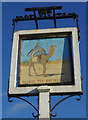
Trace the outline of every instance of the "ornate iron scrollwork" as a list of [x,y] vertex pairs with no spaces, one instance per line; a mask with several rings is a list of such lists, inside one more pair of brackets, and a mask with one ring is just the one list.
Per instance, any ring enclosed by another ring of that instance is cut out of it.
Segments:
[[40,17],[42,17],[45,16],[43,17],[50,16],[51,16],[52,12],[50,9],[43,10],[39,9],[41,10],[38,10],[38,13]]
[[[80,42],[80,30],[78,24],[79,19],[78,21],[78,15],[74,13],[68,13],[68,14],[64,12],[65,13],[59,13],[61,12],[55,13],[55,10],[59,10],[62,9],[62,6],[53,6],[51,7],[46,7],[32,8],[25,8],[25,11],[33,11],[34,13],[35,14],[31,14],[22,16],[16,16],[15,20],[14,18],[13,21],[13,25],[12,23],[13,27],[13,34],[15,30],[15,22],[22,21],[35,20],[36,25],[36,29],[38,29],[38,22],[36,21],[40,20],[44,20],[53,19],[54,21],[54,26],[56,29],[56,19],[64,19],[71,18],[76,19],[76,24],[78,31],[78,39]],[[36,14],[37,11],[37,16]]]
[[82,100],[81,99],[81,95],[77,95],[80,97],[75,99],[78,101]]
[[[51,117],[56,117],[57,113],[54,115],[53,116],[52,112],[56,107],[58,105],[64,101],[65,100],[71,97],[76,96],[74,95],[70,95],[66,97],[61,100],[54,105],[50,112]],[[77,101],[81,100],[81,95],[78,95],[80,98],[76,98],[76,100],[79,100]]]
[[14,101],[9,99],[12,97],[8,97],[8,101],[11,102],[12,102]]
[[[39,116],[39,112],[35,106],[31,103],[23,98],[17,96],[14,98],[17,98],[24,101],[30,105],[36,110],[38,114],[36,115],[35,116],[33,111],[32,116],[36,118],[37,117]],[[12,98],[8,96],[8,100],[9,102],[13,102],[14,101],[9,99]]]

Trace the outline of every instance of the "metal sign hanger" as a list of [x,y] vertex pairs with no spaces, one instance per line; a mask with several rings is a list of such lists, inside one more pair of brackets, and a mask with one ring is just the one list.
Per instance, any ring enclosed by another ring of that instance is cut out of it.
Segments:
[[[34,20],[36,25],[36,29],[38,29],[38,21],[41,20],[52,20],[53,18],[54,22],[54,28],[56,28],[56,19],[66,19],[71,18],[76,19],[76,26],[78,30],[78,39],[80,42],[80,33],[79,35],[80,31],[78,24],[79,18],[78,20],[78,15],[74,13],[68,13],[68,14],[64,12],[65,13],[59,13],[61,12],[56,13],[55,14],[56,10],[61,10],[62,8],[62,6],[53,6],[51,7],[41,7],[29,8],[25,8],[25,11],[30,11],[28,12],[33,11],[34,14],[32,14],[21,16],[16,16],[15,20],[14,18],[13,21],[13,25],[12,23],[13,27],[13,34],[15,30],[15,21],[17,23],[19,21],[30,21]],[[37,17],[36,13],[37,11],[38,15]]]
[[[25,11],[30,11],[28,12],[32,11],[34,13],[32,14],[21,16],[16,16],[15,20],[14,18],[13,21],[13,34],[15,31],[15,23],[19,22],[20,21],[30,21],[34,20],[36,25],[36,29],[38,29],[38,21],[41,20],[53,20],[54,22],[54,28],[56,28],[56,19],[66,19],[71,18],[76,20],[76,25],[78,32],[77,30],[78,34],[78,39],[80,42],[80,32],[78,24],[78,15],[74,13],[68,13],[68,14],[64,12],[65,13],[59,13],[61,12],[56,13],[56,10],[61,10],[62,8],[62,6],[54,6],[50,7],[43,7],[29,8],[25,8]],[[10,102],[14,101],[9,99],[12,97],[15,97],[19,99],[24,101],[33,107],[38,113],[37,115],[34,115],[34,112],[33,115],[32,113],[33,117],[38,117],[40,118],[46,114],[47,117],[48,115],[48,118],[54,117],[57,115],[52,115],[52,112],[56,106],[65,100],[73,96],[78,95],[80,98],[76,100],[80,100],[81,99],[81,95],[79,94],[73,94],[68,96],[64,98],[58,102],[56,104],[50,111],[49,107],[50,109],[50,95],[49,91],[50,89],[46,86],[44,86],[46,87],[41,89],[41,85],[40,88],[38,90],[39,94],[39,98],[41,98],[41,103],[39,100],[40,108],[38,111],[35,106],[28,101],[23,98],[21,98],[21,96],[14,95],[14,96],[9,95],[9,91],[8,94],[8,98],[9,102]],[[43,109],[46,105],[46,108],[49,110],[46,110],[46,113],[42,113],[44,112],[41,107],[43,104],[43,107]],[[44,102],[43,98],[46,98],[47,100],[46,102],[45,100],[45,105],[44,107],[43,102]],[[28,97],[29,97],[29,95],[25,95]]]

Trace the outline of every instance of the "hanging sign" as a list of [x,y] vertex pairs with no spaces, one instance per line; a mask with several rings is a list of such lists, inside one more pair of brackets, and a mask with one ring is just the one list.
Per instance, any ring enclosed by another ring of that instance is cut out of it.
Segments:
[[50,92],[53,93],[70,93],[77,92],[82,93],[81,82],[80,64],[79,51],[77,28],[73,27],[75,28],[64,28],[50,29],[32,30],[28,30],[18,31],[14,33],[13,41],[12,56],[11,63],[10,82],[9,90],[10,94],[37,94],[37,87],[40,86],[48,85],[50,88]]

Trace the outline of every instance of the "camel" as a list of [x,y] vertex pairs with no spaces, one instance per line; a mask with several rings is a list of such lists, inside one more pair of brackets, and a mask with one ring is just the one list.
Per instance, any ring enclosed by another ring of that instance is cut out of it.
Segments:
[[37,73],[34,66],[34,63],[39,63],[43,65],[43,76],[45,76],[45,73],[47,68],[46,67],[46,63],[50,57],[51,58],[54,54],[54,50],[55,52],[56,45],[51,45],[49,49],[49,53],[46,55],[39,55],[35,57],[33,57],[33,54],[35,54],[35,51],[32,55],[32,56],[29,61],[29,76],[31,76],[30,71],[30,69],[32,66],[37,77]]

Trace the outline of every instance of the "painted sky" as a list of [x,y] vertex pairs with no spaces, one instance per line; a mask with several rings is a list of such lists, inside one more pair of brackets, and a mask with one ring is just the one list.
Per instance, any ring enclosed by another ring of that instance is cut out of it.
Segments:
[[69,57],[69,42],[67,41],[69,41],[68,37],[63,37],[65,38],[54,38],[40,39],[36,40],[38,39],[30,40],[22,40],[22,47],[21,58],[21,62],[26,61],[27,60],[28,62],[31,56],[28,57],[27,55],[31,49],[32,49],[37,45],[35,44],[39,42],[41,47],[45,49],[46,53],[48,54],[50,46],[51,45],[56,45],[55,52],[54,51],[55,55],[56,56],[52,56],[49,60],[50,61],[55,61],[59,60],[59,55],[60,57],[60,59],[63,60],[67,60]]
[[[56,108],[53,112],[54,115],[57,111],[57,115],[56,118],[86,118],[86,28],[86,3],[80,3],[75,2],[71,3],[67,2],[54,2],[56,3],[48,2],[49,3],[45,2],[46,3],[37,2],[31,3],[33,2],[20,2],[22,3],[16,2],[12,3],[8,2],[3,2],[2,5],[2,44],[1,42],[2,48],[2,95],[2,117],[5,118],[33,118],[32,116],[32,112],[36,112],[33,108],[26,103],[20,100],[13,98],[13,102],[11,103],[8,102],[7,92],[8,88],[8,82],[10,74],[11,53],[12,49],[12,29],[13,31],[12,24],[12,19],[16,17],[18,14],[18,16],[22,15],[29,14],[29,12],[25,12],[24,9],[29,7],[40,7],[57,6],[62,5],[62,10],[60,10],[58,11],[64,13],[62,12],[70,13],[74,12],[79,15],[79,24],[81,39],[79,46],[80,46],[80,56],[81,68],[81,72],[83,79],[82,84],[83,82],[83,96],[82,96],[80,101],[78,101],[76,100],[77,96],[70,98],[59,105]],[[19,22],[17,26],[16,24],[16,30],[20,30],[27,29],[25,30],[31,29],[29,30],[36,29],[35,24],[36,23],[31,21],[29,22]],[[67,19],[65,20],[57,20],[57,28],[62,27],[70,27],[75,26],[75,21],[74,21],[71,19]],[[52,28],[54,27],[54,24],[53,20],[47,20],[45,21],[38,21],[39,25],[39,29],[43,29]],[[61,99],[65,96],[51,96],[51,108]],[[38,107],[38,103],[37,96],[31,96],[27,98],[27,99],[37,107]]]

